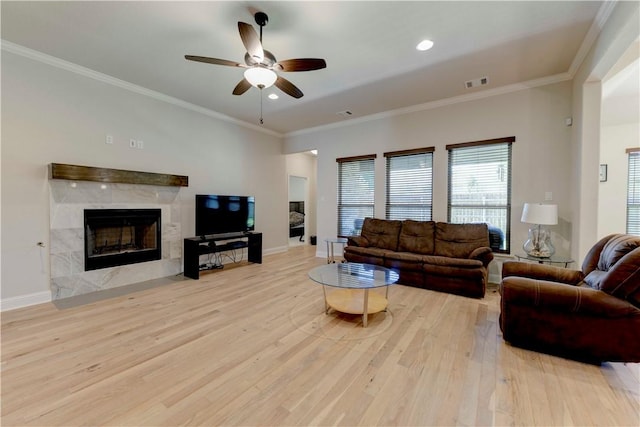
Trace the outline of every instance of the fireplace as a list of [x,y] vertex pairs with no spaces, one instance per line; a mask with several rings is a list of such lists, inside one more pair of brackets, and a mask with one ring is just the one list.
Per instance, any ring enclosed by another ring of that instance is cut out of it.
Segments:
[[161,209],[84,209],[84,239],[85,271],[157,260],[161,260]]

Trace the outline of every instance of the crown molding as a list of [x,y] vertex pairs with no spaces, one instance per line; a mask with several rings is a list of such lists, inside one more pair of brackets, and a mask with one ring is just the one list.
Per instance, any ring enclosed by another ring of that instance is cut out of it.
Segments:
[[481,91],[449,98],[434,101],[426,103],[383,112],[348,120],[295,131],[284,134],[285,138],[356,125],[361,123],[423,111],[442,107],[501,95],[570,80],[574,77],[570,73],[567,72],[541,78]]
[[283,134],[240,120],[194,104],[125,81],[97,71],[61,59],[2,39],[0,39],[2,50],[11,53],[24,57],[58,68],[71,72],[139,94],[208,116],[223,121],[235,124],[256,131],[277,137],[283,137]]
[[617,0],[610,1],[604,1],[599,9],[597,14],[582,42],[569,68],[568,72],[573,78],[597,39],[610,16],[617,3]]
[[46,64],[72,72],[140,94],[218,119],[276,137],[290,137],[345,127],[376,120],[477,100],[564,81],[572,79],[586,57],[616,5],[617,0],[603,2],[597,14],[567,72],[528,81],[449,98],[434,101],[426,103],[383,112],[339,122],[308,128],[286,133],[279,133],[217,112],[116,78],[67,61],[1,39],[2,50],[35,60]]

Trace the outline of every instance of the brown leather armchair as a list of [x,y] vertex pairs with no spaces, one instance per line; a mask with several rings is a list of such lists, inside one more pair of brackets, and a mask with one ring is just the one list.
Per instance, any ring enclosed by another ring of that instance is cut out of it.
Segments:
[[640,237],[615,233],[602,239],[588,252],[580,271],[546,265],[517,262],[505,262],[502,269],[500,326],[505,340],[516,346],[594,363],[606,361],[640,362]]

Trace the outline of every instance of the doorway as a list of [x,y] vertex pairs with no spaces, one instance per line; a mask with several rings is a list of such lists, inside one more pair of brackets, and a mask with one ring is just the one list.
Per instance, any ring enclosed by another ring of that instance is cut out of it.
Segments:
[[307,224],[306,217],[308,208],[307,197],[307,178],[298,176],[289,175],[289,190],[288,195],[289,211],[289,246],[297,246],[306,244],[307,239]]
[[615,233],[627,233],[627,199],[629,163],[629,155],[627,150],[640,147],[638,137],[640,130],[640,38],[628,48],[603,79],[602,84],[600,118],[600,140],[599,163],[603,173],[600,177],[598,197],[598,219],[597,236],[604,236]]

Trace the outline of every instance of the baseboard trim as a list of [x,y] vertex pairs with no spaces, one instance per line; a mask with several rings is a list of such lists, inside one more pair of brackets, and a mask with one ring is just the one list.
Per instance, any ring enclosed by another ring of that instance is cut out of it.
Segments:
[[45,303],[52,301],[52,296],[50,291],[42,291],[44,292],[39,292],[16,297],[12,297],[3,299],[0,299],[0,312],[2,312],[30,306]]
[[501,282],[501,278],[500,274],[489,274],[488,278],[488,282],[494,284],[498,284]]

